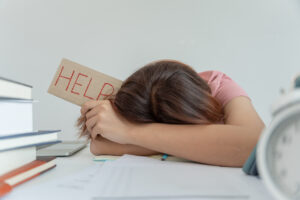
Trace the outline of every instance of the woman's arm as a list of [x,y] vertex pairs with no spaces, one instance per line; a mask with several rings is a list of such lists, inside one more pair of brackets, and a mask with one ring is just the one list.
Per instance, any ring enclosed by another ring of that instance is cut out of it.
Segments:
[[153,155],[158,154],[158,152],[134,145],[125,144],[121,144],[113,142],[101,137],[102,136],[97,136],[96,138],[91,140],[90,145],[90,151],[95,155],[111,155],[120,156],[125,154],[129,154],[143,156]]
[[256,144],[260,134],[264,126],[263,122],[257,114],[249,99],[245,97],[236,97],[227,104],[224,109],[225,117],[225,124],[199,125],[181,125],[159,124],[134,124],[129,122],[117,113],[109,101],[103,101],[98,105],[88,112],[89,108],[88,104],[83,105],[82,113],[85,114],[88,120],[86,124],[92,130],[91,135],[94,139],[98,134],[111,141],[122,144],[128,144],[140,146],[157,152],[161,152],[202,163],[224,166],[233,166],[238,167],[242,166],[245,161]]
[[[132,144],[138,145],[157,151],[166,153],[187,159],[202,163],[215,165],[239,167],[243,165],[252,150],[257,143],[260,133],[265,126],[253,107],[249,99],[244,97],[237,97],[230,101],[225,107],[225,124],[201,125],[179,125],[157,124],[152,124],[136,126],[129,131],[127,140]],[[108,135],[108,138],[112,137]]]

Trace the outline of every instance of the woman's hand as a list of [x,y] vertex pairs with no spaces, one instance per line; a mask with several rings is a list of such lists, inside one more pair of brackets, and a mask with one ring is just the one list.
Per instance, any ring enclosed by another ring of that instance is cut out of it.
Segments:
[[123,144],[119,144],[106,139],[98,135],[96,138],[91,140],[90,147],[90,151],[95,155],[111,155],[120,156],[125,154],[129,154],[142,156],[146,156],[158,154],[159,153],[145,148],[133,145]]
[[86,102],[81,108],[81,115],[77,120],[77,126],[80,130],[80,137],[83,136],[88,136],[89,140],[91,138],[90,133],[87,129],[86,124],[86,118],[85,114],[94,107],[100,103],[99,101],[88,101],[90,102]]
[[120,144],[130,144],[130,132],[136,124],[131,123],[124,119],[121,115],[117,113],[112,104],[109,100],[103,100],[101,101],[92,101],[85,103],[82,107],[81,111],[82,115],[85,115],[87,119],[86,124],[87,128],[91,135],[92,139],[94,139],[99,135],[107,139]]

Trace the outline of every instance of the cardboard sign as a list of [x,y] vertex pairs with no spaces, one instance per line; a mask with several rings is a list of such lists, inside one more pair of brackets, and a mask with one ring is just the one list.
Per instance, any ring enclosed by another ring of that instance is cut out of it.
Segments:
[[116,94],[118,90],[122,85],[122,81],[107,75],[66,59],[62,59],[59,67],[54,77],[52,82],[49,87],[48,92],[49,93],[66,100],[72,103],[76,104],[80,106],[87,101],[92,100],[102,100],[112,95]]

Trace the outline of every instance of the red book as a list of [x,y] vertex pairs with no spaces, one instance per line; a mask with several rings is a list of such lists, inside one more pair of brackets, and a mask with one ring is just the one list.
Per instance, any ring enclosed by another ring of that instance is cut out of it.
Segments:
[[1,176],[0,177],[0,197],[4,196],[4,195],[10,191],[15,187],[47,171],[50,169],[54,168],[56,165],[55,161],[55,157],[50,157],[46,158],[42,158],[31,162],[21,167],[11,171]]

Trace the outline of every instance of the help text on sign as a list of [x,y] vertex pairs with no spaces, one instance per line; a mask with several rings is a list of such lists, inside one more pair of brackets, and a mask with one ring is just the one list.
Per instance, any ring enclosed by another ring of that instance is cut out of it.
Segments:
[[115,94],[121,86],[122,82],[119,80],[107,75],[66,59],[63,59],[56,73],[48,90],[48,92],[56,96],[76,104],[81,105],[87,101],[92,100],[101,100]]

